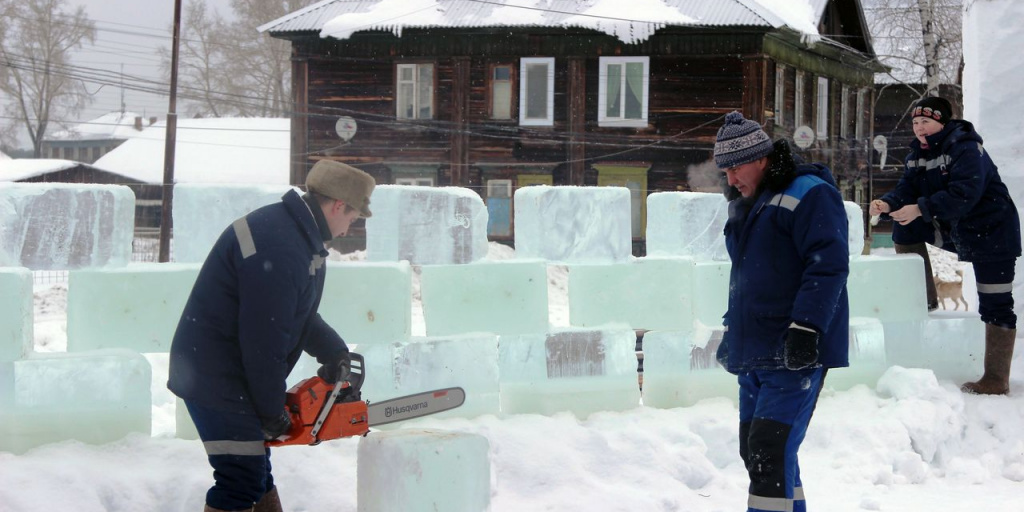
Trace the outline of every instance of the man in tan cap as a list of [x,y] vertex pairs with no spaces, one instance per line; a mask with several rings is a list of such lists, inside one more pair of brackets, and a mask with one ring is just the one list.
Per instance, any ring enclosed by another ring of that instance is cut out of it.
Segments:
[[259,512],[281,512],[281,502],[271,474],[270,451],[263,443],[289,433],[292,424],[285,408],[286,378],[304,350],[320,362],[319,376],[332,384],[344,376],[350,361],[345,341],[317,314],[325,282],[327,242],[346,233],[354,220],[371,215],[368,203],[376,182],[369,174],[342,163],[324,160],[316,163],[307,177],[307,194],[288,191],[279,202],[258,209],[233,223],[219,238],[205,261],[180,319],[171,347],[168,388],[183,399],[213,466],[215,485],[207,492],[205,512],[245,510]]

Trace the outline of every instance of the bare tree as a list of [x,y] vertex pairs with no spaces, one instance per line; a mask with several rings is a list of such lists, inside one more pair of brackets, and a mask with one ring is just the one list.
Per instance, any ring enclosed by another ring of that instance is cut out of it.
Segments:
[[32,143],[34,156],[39,158],[42,143],[51,119],[74,117],[89,100],[83,81],[76,77],[70,62],[71,52],[95,38],[95,26],[87,17],[84,6],[71,11],[65,0],[0,0],[8,26],[0,32],[0,66],[3,70],[0,76],[0,89],[6,94],[4,112],[26,129]]
[[876,52],[883,63],[894,68],[889,73],[894,82],[906,85],[918,91],[919,96],[937,95],[940,84],[960,85],[959,71],[962,61],[962,2],[958,0],[865,0],[865,11]]
[[[257,32],[256,27],[313,3],[314,0],[285,0],[270,2],[263,0],[232,0],[233,20],[227,21],[215,12],[210,13],[204,0],[194,0],[187,5],[183,30],[179,72],[183,97],[190,101],[186,110],[192,115],[213,116],[235,115],[240,116],[284,116],[288,114],[290,91],[290,43]],[[165,66],[169,65],[169,52],[164,51]]]

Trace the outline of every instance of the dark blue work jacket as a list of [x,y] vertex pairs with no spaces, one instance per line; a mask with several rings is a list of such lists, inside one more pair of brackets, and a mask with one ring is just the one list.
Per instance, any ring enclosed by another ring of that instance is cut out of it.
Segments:
[[718,360],[731,374],[755,370],[784,370],[784,340],[789,326],[794,322],[816,329],[821,335],[819,343],[819,363],[826,368],[848,366],[848,345],[849,308],[846,284],[849,271],[848,222],[843,201],[828,168],[821,165],[801,164],[790,170],[789,182],[776,189],[764,187],[752,201],[741,198],[730,201],[730,215],[725,227],[726,245],[732,261],[728,307],[724,320],[726,331],[718,351]]
[[295,191],[288,191],[279,202],[257,209],[228,227],[218,239],[202,267],[179,322],[171,346],[168,388],[181,398],[222,410],[273,418],[284,410],[286,378],[304,349],[322,363],[336,360],[347,348],[338,334],[326,324],[317,312],[324,288],[327,250],[311,209]]
[[927,137],[928,147],[924,149],[916,138],[910,145],[911,151],[905,161],[905,171],[895,189],[881,198],[895,211],[909,204],[917,204],[926,223],[937,221],[939,233],[949,236],[950,240],[936,240],[935,244],[951,250],[950,241],[961,261],[980,262],[1011,260],[1021,255],[1020,223],[1017,210],[1005,185],[1001,180],[996,166],[982,145],[983,141],[970,122],[952,119],[938,132]]

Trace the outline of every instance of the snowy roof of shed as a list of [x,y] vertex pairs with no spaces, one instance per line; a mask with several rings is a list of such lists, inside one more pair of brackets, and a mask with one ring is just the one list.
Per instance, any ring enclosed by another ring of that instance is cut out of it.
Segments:
[[532,26],[541,27],[580,27],[601,31],[628,43],[642,42],[660,28],[667,26],[753,26],[776,28],[787,26],[804,34],[811,42],[819,38],[817,26],[828,0],[632,0],[624,10],[622,0],[323,0],[317,3],[262,25],[258,31],[278,33],[319,31],[321,37],[344,39],[361,30],[388,30],[399,36],[404,28],[467,28]]
[[64,130],[55,131],[46,136],[46,140],[56,141],[65,140],[122,140],[130,138],[141,132],[135,129],[135,119],[142,115],[132,112],[112,112],[86,122],[79,123]]

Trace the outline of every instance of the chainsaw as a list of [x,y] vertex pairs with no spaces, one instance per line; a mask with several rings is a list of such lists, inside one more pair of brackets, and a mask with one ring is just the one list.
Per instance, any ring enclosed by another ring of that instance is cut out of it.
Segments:
[[347,375],[331,384],[316,376],[300,381],[286,392],[285,408],[292,420],[292,427],[286,434],[265,443],[268,447],[295,445],[316,445],[323,441],[345,437],[366,435],[371,427],[420,417],[456,408],[465,402],[465,391],[458,386],[399,397],[371,404],[361,398],[361,388],[364,381],[364,359],[361,354],[350,353],[351,362]]

